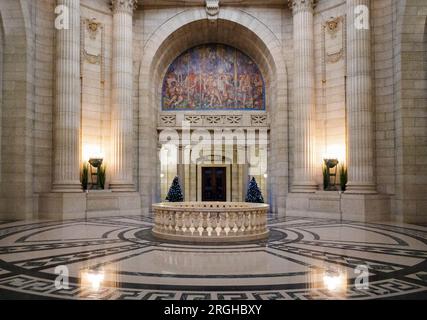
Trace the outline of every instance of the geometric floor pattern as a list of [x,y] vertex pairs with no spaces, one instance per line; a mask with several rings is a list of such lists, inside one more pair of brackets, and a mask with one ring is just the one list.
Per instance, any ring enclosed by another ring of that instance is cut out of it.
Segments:
[[134,216],[59,221],[0,222],[0,299],[146,299],[188,300],[197,299],[224,300],[327,299],[392,299],[412,298],[427,299],[427,226],[392,224],[370,224],[322,219],[288,217],[284,218],[269,217],[269,240],[229,245],[225,244],[203,245],[192,243],[166,242],[159,241],[151,235],[152,219],[148,217]]

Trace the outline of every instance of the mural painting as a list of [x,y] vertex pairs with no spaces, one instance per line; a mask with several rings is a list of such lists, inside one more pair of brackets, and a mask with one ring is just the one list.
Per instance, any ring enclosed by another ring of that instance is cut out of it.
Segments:
[[256,64],[247,55],[232,47],[219,44],[209,44],[193,48],[180,55],[169,67],[163,83],[162,94],[162,107],[163,111],[192,110],[265,110],[265,86],[263,78]]

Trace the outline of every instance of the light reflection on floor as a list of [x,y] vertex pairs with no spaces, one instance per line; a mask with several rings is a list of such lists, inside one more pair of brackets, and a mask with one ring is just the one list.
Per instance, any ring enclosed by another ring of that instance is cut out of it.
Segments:
[[226,245],[203,245],[160,242],[151,236],[151,219],[147,217],[129,216],[85,220],[17,222],[0,224],[0,299],[32,297],[42,299],[56,298],[67,299],[278,299],[330,299],[427,298],[427,228],[422,226],[386,224],[368,224],[320,219],[290,217],[270,220],[271,235],[268,241]]

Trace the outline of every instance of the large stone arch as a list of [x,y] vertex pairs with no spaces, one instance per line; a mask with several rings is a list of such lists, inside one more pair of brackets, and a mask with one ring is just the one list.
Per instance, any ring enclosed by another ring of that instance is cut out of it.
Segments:
[[1,126],[1,162],[0,217],[4,219],[20,219],[31,218],[35,212],[33,194],[33,141],[34,137],[33,128],[34,113],[33,96],[33,44],[31,13],[31,8],[33,4],[29,1],[3,0],[0,4],[0,10],[3,32],[3,62],[3,76]]
[[427,168],[425,164],[427,151],[427,59],[427,13],[425,4],[416,0],[403,0],[398,2],[395,9],[397,14],[397,44],[395,50],[401,50],[394,55],[399,58],[394,67],[396,91],[395,101],[396,111],[395,115],[396,141],[396,204],[394,213],[397,219],[409,222],[425,221],[427,213],[427,187],[425,183],[427,179]]
[[286,196],[288,188],[288,122],[287,75],[282,49],[282,43],[268,27],[255,17],[240,9],[228,7],[221,9],[216,25],[210,27],[204,8],[191,8],[184,10],[168,20],[151,35],[145,44],[141,61],[139,84],[139,112],[140,116],[139,127],[139,158],[145,161],[140,160],[139,179],[139,185],[144,209],[147,213],[152,202],[157,201],[158,187],[158,173],[152,169],[158,161],[157,156],[157,140],[155,135],[157,123],[157,114],[160,106],[159,93],[162,78],[166,71],[168,65],[180,53],[193,46],[209,42],[219,42],[233,46],[243,51],[258,63],[266,81],[267,87],[267,108],[270,112],[271,118],[271,151],[269,157],[269,176],[272,210],[278,213],[284,214]]

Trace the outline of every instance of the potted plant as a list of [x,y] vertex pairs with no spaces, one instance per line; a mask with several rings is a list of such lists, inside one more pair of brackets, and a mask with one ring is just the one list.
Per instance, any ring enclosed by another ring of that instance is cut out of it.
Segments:
[[86,162],[84,162],[83,165],[81,178],[81,182],[83,190],[86,191],[88,188],[88,178],[89,170],[88,163]]
[[105,189],[106,175],[106,165],[102,165],[98,168],[97,172],[98,176],[97,178],[99,186],[102,190]]
[[343,163],[340,167],[340,180],[341,190],[344,192],[346,190],[346,186],[348,181],[348,170],[347,168]]

